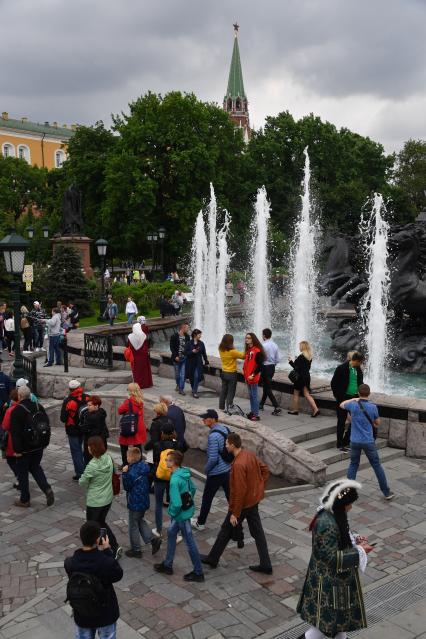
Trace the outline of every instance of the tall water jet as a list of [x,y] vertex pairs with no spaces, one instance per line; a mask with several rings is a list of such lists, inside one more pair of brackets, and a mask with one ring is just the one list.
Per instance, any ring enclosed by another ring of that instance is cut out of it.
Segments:
[[251,269],[249,281],[250,283],[249,299],[251,314],[249,321],[250,330],[253,330],[260,338],[263,329],[271,326],[271,308],[269,282],[269,264],[267,251],[268,229],[270,214],[270,204],[267,198],[266,188],[263,186],[258,190],[256,200],[254,217],[251,226],[251,235],[252,239],[250,252],[251,258]]
[[386,366],[389,346],[388,339],[388,312],[390,277],[390,273],[388,265],[388,237],[389,225],[382,215],[386,210],[381,194],[375,194],[372,210],[367,219],[361,218],[360,231],[364,241],[368,262],[368,278],[369,288],[362,304],[361,311],[365,332],[365,342],[367,354],[366,379],[374,392],[384,392],[387,379],[387,373]]
[[194,310],[193,309],[194,327],[198,328],[203,331],[203,340],[209,352],[216,353],[218,345],[226,329],[225,294],[226,275],[229,267],[230,255],[228,251],[227,240],[229,225],[229,215],[225,211],[225,220],[221,228],[217,230],[217,205],[213,186],[211,183],[210,188],[211,195],[209,204],[207,208],[207,224],[204,220],[203,211],[198,213],[192,246],[192,259]]
[[306,340],[312,343],[315,349],[318,349],[319,333],[319,326],[317,320],[318,299],[316,290],[317,270],[315,266],[316,250],[317,241],[319,236],[319,222],[314,218],[314,214],[310,191],[310,181],[311,177],[309,156],[307,146],[304,151],[305,160],[301,211],[296,224],[290,259],[290,336],[291,356],[299,354],[298,346],[301,341]]

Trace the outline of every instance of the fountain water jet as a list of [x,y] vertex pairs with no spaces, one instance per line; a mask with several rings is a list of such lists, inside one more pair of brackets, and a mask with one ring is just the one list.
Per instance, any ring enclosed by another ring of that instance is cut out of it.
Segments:
[[192,268],[194,284],[193,290],[194,302],[194,328],[198,328],[203,331],[203,340],[208,351],[216,354],[218,345],[226,329],[225,292],[226,275],[228,270],[231,256],[228,251],[227,240],[230,219],[228,213],[225,211],[225,221],[221,228],[217,230],[217,203],[212,183],[210,187],[211,196],[207,211],[207,228],[204,221],[203,210],[198,213],[192,247]]
[[361,234],[365,239],[365,244],[368,260],[368,277],[369,287],[361,308],[361,314],[365,331],[365,341],[367,353],[366,379],[374,392],[385,392],[387,377],[386,365],[388,352],[388,319],[387,315],[389,298],[390,274],[388,264],[388,237],[389,225],[381,214],[386,210],[381,194],[375,194],[372,211],[367,219],[361,218],[360,227]]
[[255,206],[255,214],[251,226],[251,232],[252,242],[250,251],[251,263],[249,304],[252,311],[248,324],[249,324],[260,340],[263,329],[271,326],[271,309],[269,283],[269,266],[267,250],[268,231],[268,227],[270,216],[270,203],[268,202],[266,190],[264,186],[258,190]]
[[290,260],[290,336],[291,355],[297,355],[299,351],[299,343],[304,340],[309,341],[317,351],[319,339],[319,326],[317,320],[318,299],[316,289],[317,272],[316,263],[316,247],[319,234],[319,228],[318,221],[314,219],[310,190],[310,163],[307,146],[304,151],[305,159],[302,201],[302,208],[296,225]]

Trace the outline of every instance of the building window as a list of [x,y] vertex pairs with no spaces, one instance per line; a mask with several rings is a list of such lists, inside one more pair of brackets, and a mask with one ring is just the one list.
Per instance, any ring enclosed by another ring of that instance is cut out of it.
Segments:
[[228,111],[231,111],[232,109],[232,99],[230,98],[228,98],[227,103],[227,107]]
[[8,157],[14,157],[15,155],[15,148],[12,144],[8,143],[4,143],[2,147],[2,153],[5,158]]
[[24,160],[28,163],[30,163],[30,151],[28,146],[24,145],[19,145],[18,148],[18,156],[19,158]]
[[64,151],[60,150],[56,150],[58,151],[55,151],[55,168],[61,168],[61,167],[65,160],[66,159]]
[[236,110],[239,111],[241,110],[241,102],[239,98],[237,98],[236,103]]

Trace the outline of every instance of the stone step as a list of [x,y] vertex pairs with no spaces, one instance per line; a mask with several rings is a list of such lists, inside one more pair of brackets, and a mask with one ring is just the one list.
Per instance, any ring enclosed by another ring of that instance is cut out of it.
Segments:
[[[300,446],[311,453],[317,455],[326,462],[327,454],[325,453],[336,454],[339,452],[336,448],[336,435],[334,431],[332,434],[328,434],[318,438],[312,439],[308,439],[299,443]],[[376,442],[378,448],[382,448],[386,446],[387,440],[378,438]]]
[[290,437],[294,443],[300,443],[309,440],[316,440],[328,435],[332,435],[336,436],[336,424],[334,423],[330,424],[330,419],[324,420],[325,424],[322,426],[322,419],[318,418],[316,420],[312,420],[313,423],[303,424],[302,423],[297,425],[297,433]]
[[[332,464],[327,468],[326,475],[327,481],[338,478],[346,477],[346,476],[350,461],[350,456],[345,454],[345,459]],[[380,450],[380,459],[383,465],[384,463],[395,458],[405,456],[405,451],[401,449],[391,448],[386,446]],[[369,462],[364,453],[361,457],[359,469],[363,469],[370,466]]]

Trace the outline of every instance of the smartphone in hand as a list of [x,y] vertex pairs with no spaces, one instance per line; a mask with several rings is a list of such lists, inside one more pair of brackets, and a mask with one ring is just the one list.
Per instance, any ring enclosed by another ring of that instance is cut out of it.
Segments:
[[106,528],[101,528],[100,531],[100,538],[102,544],[105,541],[107,534]]

